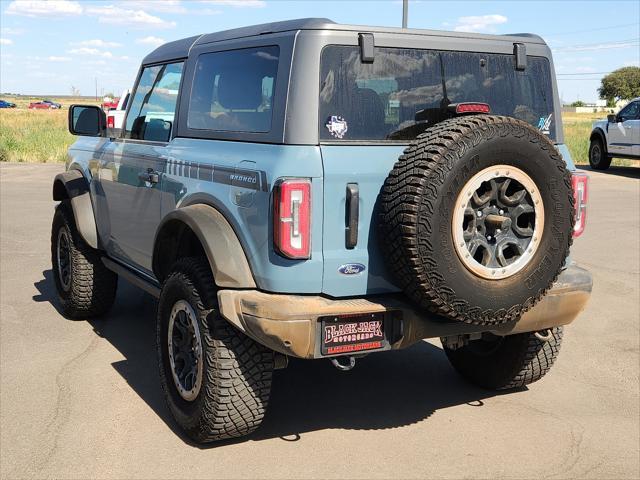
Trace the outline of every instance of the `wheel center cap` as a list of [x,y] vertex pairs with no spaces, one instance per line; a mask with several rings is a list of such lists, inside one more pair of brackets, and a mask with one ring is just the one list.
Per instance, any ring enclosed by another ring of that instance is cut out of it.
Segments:
[[511,222],[512,224],[511,218],[502,215],[494,214],[490,214],[485,217],[485,222],[495,229],[508,230],[511,226]]

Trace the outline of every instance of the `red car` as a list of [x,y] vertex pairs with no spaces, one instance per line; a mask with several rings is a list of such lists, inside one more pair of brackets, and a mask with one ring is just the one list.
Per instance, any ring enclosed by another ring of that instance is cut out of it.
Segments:
[[120,98],[116,98],[109,101],[104,101],[102,105],[103,110],[108,111],[117,109]]
[[44,100],[36,102],[31,102],[28,107],[30,109],[59,109],[63,106],[61,104],[57,103],[47,100]]

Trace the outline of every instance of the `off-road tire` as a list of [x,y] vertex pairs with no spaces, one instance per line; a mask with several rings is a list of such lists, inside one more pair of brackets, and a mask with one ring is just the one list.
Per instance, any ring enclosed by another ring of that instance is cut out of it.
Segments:
[[485,354],[477,353],[482,350],[477,344],[486,340],[474,340],[467,345],[454,350],[443,346],[444,350],[451,363],[457,372],[466,379],[475,384],[484,388],[496,390],[503,390],[521,388],[542,378],[552,367],[559,353],[563,335],[563,327],[556,327],[547,331],[550,338],[546,341],[539,339],[533,332],[493,338],[496,343],[495,349],[489,345],[489,353]]
[[[249,434],[258,428],[265,414],[269,399],[274,365],[274,352],[254,341],[232,326],[218,313],[216,290],[209,264],[204,258],[185,258],[177,261],[163,284],[157,309],[157,348],[161,383],[168,406],[175,420],[190,438],[196,442],[203,443],[239,437]],[[168,334],[169,316],[173,305],[180,300],[185,300],[194,310],[197,316],[204,357],[204,372],[198,396],[189,402],[181,397],[172,376],[168,350]]]
[[[71,207],[68,200],[64,200],[56,208],[53,219],[51,240],[52,272],[58,296],[61,313],[66,317],[74,319],[90,318],[100,316],[108,312],[113,304],[117,288],[117,275],[105,267],[102,261],[100,252],[89,246],[81,237],[77,231]],[[60,266],[58,260],[58,245],[61,229],[68,240],[69,250],[69,279],[67,288],[63,285],[59,271]]]
[[612,160],[612,158],[608,156],[606,149],[602,141],[599,137],[596,137],[591,140],[589,150],[589,163],[592,169],[599,170],[605,170],[609,168]]
[[[489,115],[473,115],[446,120],[423,133],[404,151],[386,180],[380,196],[379,228],[381,244],[387,266],[406,295],[422,308],[451,319],[473,324],[494,325],[516,320],[540,300],[556,279],[567,257],[572,240],[574,209],[570,173],[552,142],[526,123],[513,118]],[[464,185],[472,176],[486,168],[501,164],[512,165],[528,174],[538,187],[545,209],[544,230],[537,249],[523,269],[509,277],[499,280],[480,278],[467,269],[457,254],[452,236],[452,222],[454,205]]]

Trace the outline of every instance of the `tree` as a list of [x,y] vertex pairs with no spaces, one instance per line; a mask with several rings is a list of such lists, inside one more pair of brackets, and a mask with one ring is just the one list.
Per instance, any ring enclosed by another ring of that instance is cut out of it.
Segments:
[[586,105],[583,101],[579,100],[578,100],[574,102],[569,106],[574,107],[584,107]]
[[618,69],[607,75],[601,81],[601,85],[598,90],[601,99],[605,99],[612,104],[616,100],[628,100],[640,96],[640,67],[635,67],[631,66]]
[[71,96],[74,97],[79,97],[80,95],[80,90],[76,87],[72,85],[71,88]]

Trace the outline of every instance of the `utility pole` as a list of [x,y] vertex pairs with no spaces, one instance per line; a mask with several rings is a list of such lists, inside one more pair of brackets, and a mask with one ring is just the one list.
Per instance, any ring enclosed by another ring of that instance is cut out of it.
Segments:
[[98,101],[98,90],[97,81],[97,77],[93,77],[95,78],[95,100]]
[[402,28],[407,28],[408,14],[408,0],[403,0],[403,11],[402,24]]

